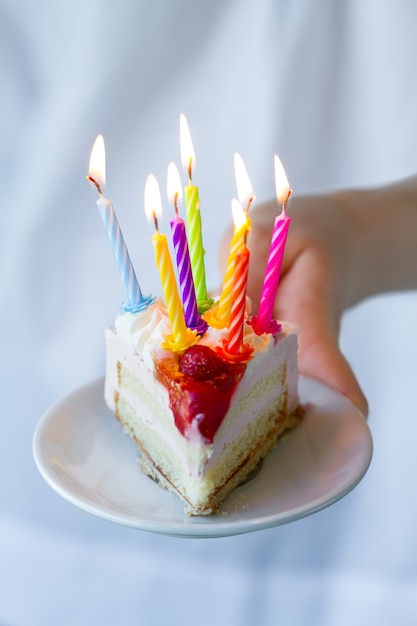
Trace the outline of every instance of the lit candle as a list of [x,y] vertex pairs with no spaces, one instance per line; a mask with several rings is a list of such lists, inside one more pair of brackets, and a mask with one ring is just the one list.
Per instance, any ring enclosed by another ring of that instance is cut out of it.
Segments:
[[186,213],[189,249],[197,301],[199,310],[204,311],[212,304],[212,300],[208,298],[206,284],[205,268],[204,257],[205,253],[202,240],[202,228],[198,187],[192,184],[192,170],[195,163],[195,155],[187,121],[184,115],[180,115],[180,134],[181,156],[182,164],[188,173],[189,183],[184,189],[184,197]]
[[231,309],[229,330],[227,340],[223,340],[222,346],[218,347],[217,352],[226,359],[235,362],[242,362],[250,359],[253,349],[248,344],[243,342],[245,317],[247,285],[250,253],[245,243],[236,256],[233,280],[233,287]]
[[236,255],[233,286],[230,322],[228,337],[228,351],[233,354],[238,354],[242,345],[243,339],[243,328],[246,303],[246,295],[249,263],[250,253],[246,246]]
[[285,172],[279,158],[275,154],[274,158],[276,191],[278,203],[283,205],[281,214],[276,217],[273,230],[271,242],[261,295],[257,318],[254,316],[252,323],[254,329],[258,334],[267,333],[277,333],[280,329],[280,325],[277,321],[273,319],[273,312],[285,247],[290,222],[290,218],[286,215],[286,206],[292,192],[291,192]]
[[230,320],[232,296],[236,257],[238,253],[242,250],[248,229],[248,222],[247,217],[241,205],[237,199],[232,199],[232,212],[234,224],[234,231],[230,246],[230,249],[221,293],[218,304],[213,307],[204,314],[204,318],[209,324],[209,325],[218,329],[228,327]]
[[[234,153],[234,164],[236,183],[239,202],[236,199],[232,200],[232,211],[234,226],[234,233],[232,238],[228,260],[223,285],[223,289],[219,304],[219,315],[220,319],[226,318],[228,324],[230,316],[231,297],[235,260],[238,253],[246,244],[251,227],[251,221],[248,214],[251,205],[254,199],[252,186],[245,166],[242,158],[238,153]],[[246,207],[243,213],[242,207]]]
[[[219,329],[228,327],[230,320],[233,280],[236,256],[243,246],[251,228],[251,221],[248,215],[249,209],[254,199],[252,187],[247,171],[242,158],[239,154],[235,153],[234,158],[234,164],[237,190],[239,201],[235,199],[232,200],[232,212],[234,224],[234,232],[232,237],[226,269],[223,281],[222,291],[218,303],[205,313],[203,317],[211,326]],[[242,206],[246,207],[244,212]]]
[[178,203],[181,199],[181,185],[179,173],[177,168],[172,161],[168,166],[167,185],[167,191],[169,200],[174,204],[175,215],[170,221],[170,225],[172,233],[173,243],[176,259],[180,289],[181,293],[186,324],[189,328],[196,329],[199,334],[203,334],[207,328],[207,323],[200,316],[198,312],[197,303],[192,272],[185,226],[184,220],[179,216],[178,209]]
[[165,342],[161,347],[177,352],[181,353],[196,342],[198,338],[197,332],[186,327],[181,301],[178,293],[174,271],[169,251],[168,243],[166,235],[160,233],[158,226],[158,219],[162,214],[162,205],[158,182],[154,176],[150,175],[147,180],[145,188],[145,209],[148,219],[153,219],[155,225],[156,231],[152,237],[152,244],[154,249],[156,264],[160,277],[166,305],[170,322],[172,334],[165,338]]
[[127,302],[122,305],[123,309],[130,312],[137,312],[149,306],[155,299],[150,296],[144,297],[142,293],[133,268],[112,204],[108,199],[103,196],[102,189],[105,185],[105,149],[104,140],[102,135],[98,135],[94,143],[91,153],[90,159],[88,180],[93,183],[99,194],[99,199],[97,202],[99,212],[104,224],[105,228],[127,295]]
[[[250,207],[255,198],[250,180],[242,158],[238,153],[234,153],[234,165],[238,199],[244,209],[247,215]],[[251,223],[248,217],[248,230],[250,229]]]

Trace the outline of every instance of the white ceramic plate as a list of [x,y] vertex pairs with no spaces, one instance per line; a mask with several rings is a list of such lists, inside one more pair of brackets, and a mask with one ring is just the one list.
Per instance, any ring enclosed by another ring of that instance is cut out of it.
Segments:
[[372,439],[366,421],[350,402],[334,391],[310,379],[300,377],[300,400],[307,405],[307,411],[300,425],[288,434],[268,456],[255,476],[231,494],[217,515],[209,517],[189,517],[184,514],[182,502],[175,496],[165,491],[139,470],[137,447],[123,432],[103,400],[103,379],[93,382],[68,395],[47,411],[38,425],[34,435],[33,446],[34,458],[41,475],[56,492],[81,509],[110,521],[153,532],[184,537],[215,537],[239,534],[263,529],[294,521],[322,509],[338,500],[354,488],[367,471],[372,457]]

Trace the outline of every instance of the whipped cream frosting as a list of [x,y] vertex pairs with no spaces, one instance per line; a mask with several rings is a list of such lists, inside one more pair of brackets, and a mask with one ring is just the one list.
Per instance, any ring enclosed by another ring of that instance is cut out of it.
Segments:
[[[158,297],[153,303],[144,310],[136,313],[121,310],[116,317],[115,325],[118,336],[122,339],[132,352],[140,354],[150,370],[154,370],[154,357],[163,355],[163,350],[161,346],[166,336],[170,334],[171,330],[166,308]],[[257,335],[249,324],[244,325],[244,341],[255,350],[253,354],[268,353],[275,338],[269,334]],[[199,344],[207,346],[213,349],[220,344],[222,339],[227,337],[228,332],[227,328],[220,330],[209,327],[199,340]]]

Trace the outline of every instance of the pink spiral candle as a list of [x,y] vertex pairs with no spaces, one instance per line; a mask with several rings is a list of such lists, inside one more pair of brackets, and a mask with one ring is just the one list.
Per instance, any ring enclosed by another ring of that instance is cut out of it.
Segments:
[[290,219],[286,214],[286,206],[292,192],[289,187],[288,180],[281,162],[278,156],[274,154],[275,182],[276,192],[278,203],[283,205],[281,214],[276,217],[274,225],[263,286],[262,288],[258,312],[258,316],[253,316],[249,323],[257,334],[270,333],[275,334],[280,331],[281,326],[273,317],[273,312],[283,259],[288,231],[290,223]]
[[273,311],[283,258],[288,231],[290,223],[290,219],[286,214],[284,205],[282,212],[275,220],[264,281],[261,293],[260,302],[256,324],[256,329],[260,334],[263,332],[270,332],[273,315]]

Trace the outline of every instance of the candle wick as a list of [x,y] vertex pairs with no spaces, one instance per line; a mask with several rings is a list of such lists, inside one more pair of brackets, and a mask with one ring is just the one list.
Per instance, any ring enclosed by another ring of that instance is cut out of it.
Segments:
[[285,216],[286,214],[286,210],[288,201],[289,201],[291,194],[292,196],[292,191],[293,190],[289,189],[287,196],[283,203],[282,210]]
[[104,195],[102,193],[102,191],[100,185],[91,175],[88,175],[87,178],[96,188],[100,196]]
[[246,213],[247,214],[248,214],[250,207],[252,203],[255,199],[255,196],[250,196],[250,198],[248,200],[245,211]]
[[159,233],[158,220],[155,212],[153,212],[153,216],[155,227],[155,228]]
[[176,192],[174,196],[174,209],[177,216],[179,212],[178,209],[178,192]]
[[192,157],[190,157],[188,165],[188,173],[189,181],[191,184],[192,180]]

